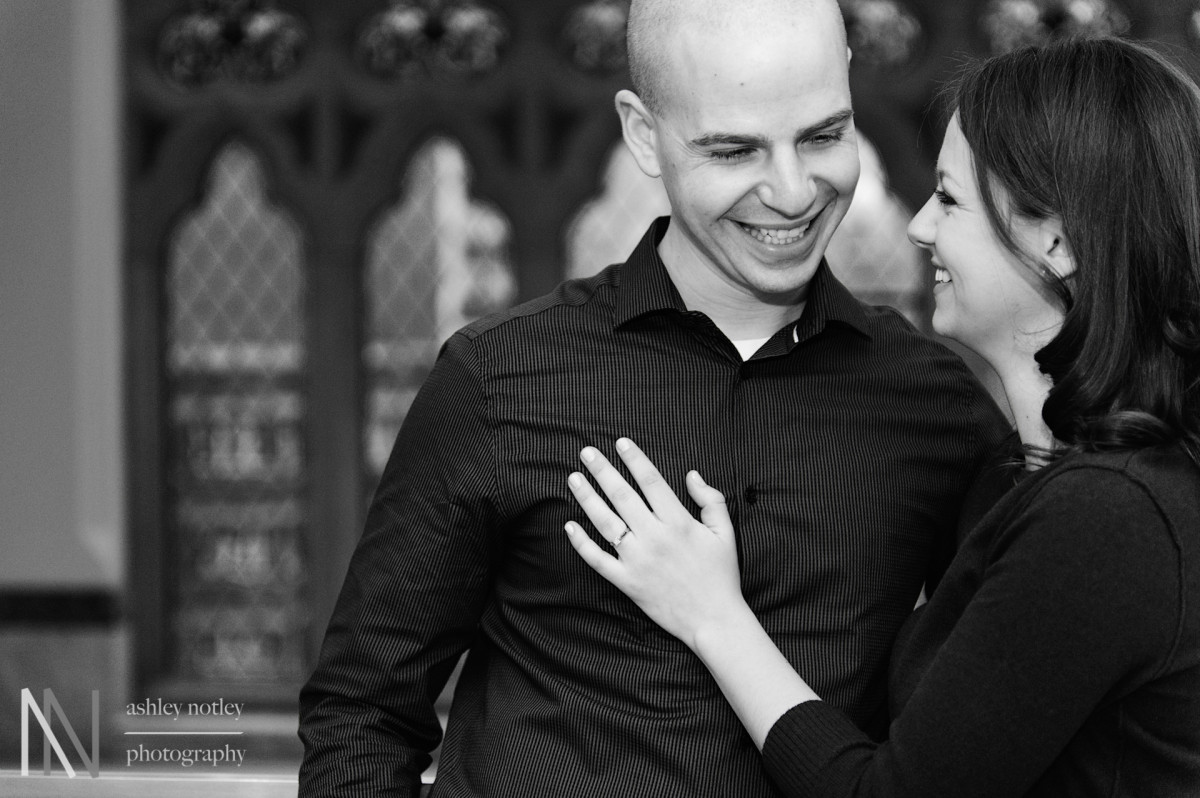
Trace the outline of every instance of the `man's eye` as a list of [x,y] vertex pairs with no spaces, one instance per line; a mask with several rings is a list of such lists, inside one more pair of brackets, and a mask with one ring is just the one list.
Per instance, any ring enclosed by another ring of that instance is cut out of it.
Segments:
[[737,148],[739,149],[715,150],[710,153],[711,157],[717,160],[731,161],[740,160],[750,155],[751,150],[747,148]]
[[808,140],[815,144],[826,144],[839,142],[843,140],[845,136],[844,130],[839,130],[835,131],[823,133],[815,135]]

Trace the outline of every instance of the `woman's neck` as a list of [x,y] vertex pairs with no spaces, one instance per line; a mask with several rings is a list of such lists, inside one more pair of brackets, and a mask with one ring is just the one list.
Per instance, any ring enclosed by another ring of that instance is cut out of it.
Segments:
[[[1053,434],[1043,419],[1042,413],[1045,402],[1052,385],[1051,379],[1041,371],[1033,357],[1021,357],[1005,363],[992,364],[999,376],[1012,413],[1019,438],[1024,446],[1046,451],[1051,450],[1055,444]],[[1046,464],[1043,459],[1027,455],[1027,468],[1033,470]]]

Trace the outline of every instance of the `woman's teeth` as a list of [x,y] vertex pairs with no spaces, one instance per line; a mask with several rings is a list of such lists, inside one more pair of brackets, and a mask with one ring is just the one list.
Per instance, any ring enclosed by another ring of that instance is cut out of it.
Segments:
[[784,230],[753,227],[742,224],[741,228],[761,243],[773,245],[785,245],[793,243],[801,239],[808,231],[812,224],[812,220],[803,226]]
[[940,284],[943,283],[951,283],[951,278],[949,272],[942,268],[937,268],[935,271],[935,282]]

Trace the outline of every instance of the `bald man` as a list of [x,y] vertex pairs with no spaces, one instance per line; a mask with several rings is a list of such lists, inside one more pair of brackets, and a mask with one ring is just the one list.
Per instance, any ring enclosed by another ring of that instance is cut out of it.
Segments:
[[301,696],[301,795],[414,795],[441,733],[433,703],[462,651],[469,651],[456,691],[432,795],[517,797],[772,796],[756,750],[702,664],[578,558],[562,532],[565,521],[584,518],[565,485],[581,448],[630,436],[642,446],[681,497],[686,470],[696,468],[728,498],[737,529],[743,591],[776,643],[817,692],[874,736],[886,732],[886,662],[897,629],[937,569],[973,477],[1007,428],[999,412],[956,357],[915,332],[896,312],[858,303],[829,272],[824,250],[850,203],[858,169],[844,30],[835,0],[633,0],[630,17],[630,61],[636,89],[615,97],[626,142],[643,171],[663,180],[673,213],[653,223],[627,261],[588,279],[566,282],[550,295],[470,325],[451,337],[400,431],[327,633],[319,664]]

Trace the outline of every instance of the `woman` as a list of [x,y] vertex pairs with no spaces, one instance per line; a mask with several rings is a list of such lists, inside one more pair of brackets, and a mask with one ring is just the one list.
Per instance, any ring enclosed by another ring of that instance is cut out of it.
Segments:
[[968,796],[1011,795],[1200,796],[1200,92],[1182,73],[1145,47],[1111,38],[1024,49],[972,66],[955,86],[954,108],[939,158],[937,191],[910,224],[910,239],[931,253],[936,272],[934,329],[977,351],[1000,375],[1024,450],[1022,479],[969,534],[939,587],[904,627],[894,646],[891,679],[893,721],[887,742],[874,743],[813,692],[774,646],[741,596],[733,528],[720,493],[692,471],[687,490],[701,510],[696,522],[632,441],[616,446],[649,507],[595,448],[584,449],[581,457],[617,512],[577,473],[568,480],[576,497],[613,552],[604,551],[575,523],[567,525],[571,542],[586,561],[701,657],[758,746],[773,780],[788,795]]

